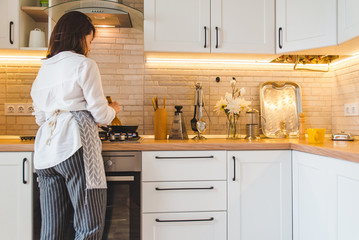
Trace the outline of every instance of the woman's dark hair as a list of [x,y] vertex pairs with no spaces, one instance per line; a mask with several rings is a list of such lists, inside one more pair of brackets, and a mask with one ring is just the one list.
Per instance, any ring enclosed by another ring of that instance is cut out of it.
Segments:
[[86,41],[86,36],[93,32],[93,36],[95,36],[95,28],[90,18],[84,14],[80,12],[75,11],[71,11],[63,15],[59,20],[55,26],[52,32],[49,45],[47,54],[47,58],[50,58],[60,52],[65,51],[72,51],[76,53],[81,54],[86,56],[88,52]]

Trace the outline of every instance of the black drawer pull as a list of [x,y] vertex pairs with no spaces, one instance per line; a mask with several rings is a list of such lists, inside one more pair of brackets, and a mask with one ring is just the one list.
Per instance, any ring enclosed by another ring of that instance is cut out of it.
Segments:
[[12,21],[10,21],[9,26],[9,40],[10,44],[14,44],[13,37],[12,39],[13,34],[14,30],[13,32],[14,22]]
[[207,28],[208,27],[204,26],[205,38],[204,48],[208,47],[207,46]]
[[235,181],[236,179],[236,159],[234,155],[233,157],[234,171],[233,177],[232,180]]
[[215,188],[212,186],[210,187],[205,188],[198,187],[200,188],[160,188],[156,187],[155,190],[160,191],[164,191],[179,190],[211,190]]
[[193,222],[208,221],[212,221],[215,219],[212,217],[208,219],[186,219],[170,220],[163,220],[157,219],[154,221],[159,222]]
[[282,27],[280,27],[278,31],[278,40],[279,48],[282,49],[283,45],[282,40],[283,42],[283,35],[282,37],[283,33]]
[[27,180],[25,180],[25,164],[27,160],[27,158],[25,158],[23,159],[22,170],[22,178],[23,184],[27,184]]
[[216,33],[216,44],[215,48],[218,48],[219,41],[218,40],[218,31],[219,31],[218,27],[215,27]]
[[209,158],[214,158],[214,156],[196,156],[180,157],[167,157],[155,156],[156,159],[189,159],[196,158],[194,159]]

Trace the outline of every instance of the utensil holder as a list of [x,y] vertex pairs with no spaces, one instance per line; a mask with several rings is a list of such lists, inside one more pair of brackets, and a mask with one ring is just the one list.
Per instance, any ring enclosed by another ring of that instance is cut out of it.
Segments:
[[155,140],[166,140],[167,138],[167,113],[166,109],[162,108],[157,108],[154,114],[154,130]]

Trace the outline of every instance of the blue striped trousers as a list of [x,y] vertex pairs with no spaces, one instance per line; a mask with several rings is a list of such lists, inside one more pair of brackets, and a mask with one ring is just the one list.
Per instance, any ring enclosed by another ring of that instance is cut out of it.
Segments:
[[106,207],[106,189],[86,189],[86,182],[83,158],[83,151],[81,147],[73,156],[61,163],[51,168],[36,170],[38,175],[40,192],[40,200],[42,221],[41,228],[41,240],[70,240],[68,233],[72,226],[75,231],[75,240],[100,240],[102,237],[104,226]]

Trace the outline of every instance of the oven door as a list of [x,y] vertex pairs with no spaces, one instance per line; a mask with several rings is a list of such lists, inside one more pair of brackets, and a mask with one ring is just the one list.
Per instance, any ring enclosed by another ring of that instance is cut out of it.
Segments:
[[[107,202],[105,226],[102,240],[140,240],[140,172],[106,172],[108,189],[107,190]],[[41,215],[38,184],[34,183],[33,192],[33,204],[34,209],[33,218],[33,239],[36,240],[40,239],[41,221]],[[74,229],[70,230],[68,239],[74,239]],[[34,179],[38,179],[36,173],[34,173]]]
[[104,234],[102,240],[140,240],[140,172],[107,172],[106,175],[108,188],[107,193],[107,203]]

